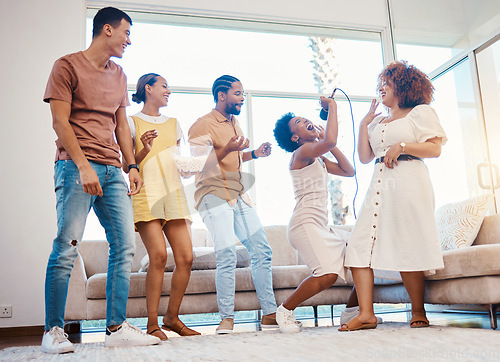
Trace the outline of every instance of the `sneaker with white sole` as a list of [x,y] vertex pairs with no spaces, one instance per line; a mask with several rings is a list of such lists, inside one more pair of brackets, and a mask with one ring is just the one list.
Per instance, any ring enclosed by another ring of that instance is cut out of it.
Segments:
[[68,336],[62,328],[55,326],[48,331],[44,333],[41,348],[42,352],[47,353],[56,354],[74,352],[74,345],[68,340]]
[[281,304],[277,309],[276,316],[276,320],[279,326],[280,331],[283,333],[300,333],[300,327],[295,318],[293,311],[288,310]]
[[[341,312],[340,319],[340,324],[341,326],[348,323],[351,320],[359,315],[359,306],[354,306],[356,307],[346,307],[344,311]],[[383,319],[382,318],[377,316],[377,324],[381,324],[383,323]]]
[[108,329],[106,329],[105,344],[104,342],[105,347],[130,346],[146,346],[159,344],[161,340],[157,337],[148,334],[143,331],[139,328],[130,324],[128,321],[124,321],[118,328],[116,331],[112,332]]
[[228,334],[233,333],[234,324],[234,320],[230,318],[226,318],[222,320],[219,325],[216,329],[216,334]]
[[[266,315],[263,315],[261,321],[261,329],[264,330],[269,330],[278,329],[279,327],[275,317],[274,318]],[[302,327],[302,322],[298,321],[296,321],[296,324],[300,327]]]
[[280,328],[279,327],[275,317],[271,317],[267,315],[263,315],[261,321],[261,329],[264,330],[268,330]]

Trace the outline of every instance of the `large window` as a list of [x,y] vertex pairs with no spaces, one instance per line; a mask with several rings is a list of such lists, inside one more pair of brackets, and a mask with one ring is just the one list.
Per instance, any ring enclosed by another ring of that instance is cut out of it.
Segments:
[[[448,142],[442,149],[441,156],[437,159],[426,159],[435,192],[436,207],[486,193],[492,193],[494,188],[500,189],[497,154],[493,148],[498,142],[497,135],[498,83],[498,57],[492,56],[494,52],[494,39],[488,39],[498,28],[499,1],[485,2],[480,5],[471,1],[449,3],[424,0],[419,2],[409,1],[389,0],[388,5],[397,59],[406,60],[431,76],[435,88],[434,101],[431,105],[435,108],[448,137]],[[481,87],[479,89],[478,74],[480,79]],[[496,212],[493,206],[489,212]],[[486,45],[478,46],[486,41]]]
[[[490,175],[481,175],[482,178],[481,183],[483,188],[492,190],[496,197],[496,211],[500,211],[500,124],[499,120],[500,108],[500,34],[496,37],[476,51],[476,58],[478,73],[481,95],[483,113],[487,138],[483,144],[487,145],[487,152],[489,156],[489,162],[485,162],[481,166],[482,172],[489,172]],[[482,159],[486,161],[486,156]],[[490,181],[488,182],[489,177],[491,177]]]
[[[270,157],[245,163],[245,170],[255,176],[256,181],[249,194],[256,203],[258,212],[264,225],[287,224],[293,209],[294,201],[288,167],[290,155],[278,148],[272,133],[276,120],[283,114],[290,111],[316,122],[322,122],[319,118],[319,95],[329,93],[338,86],[352,98],[355,123],[353,127],[349,105],[342,93],[338,91],[340,128],[339,146],[352,162],[353,156],[353,129],[357,133],[358,123],[369,107],[369,102],[375,95],[376,78],[383,66],[383,59],[380,33],[376,32],[227,20],[129,12],[133,20],[131,31],[132,46],[127,47],[123,58],[116,60],[127,74],[130,92],[135,91],[135,83],[142,74],[155,71],[165,77],[173,91],[167,107],[162,112],[178,119],[186,137],[190,127],[197,118],[209,112],[214,106],[210,91],[213,81],[222,74],[230,74],[240,78],[248,95],[242,113],[238,118],[251,142],[251,148],[256,148],[263,142],[271,142],[274,150]],[[345,221],[350,223],[354,222],[352,203],[357,186],[355,180],[343,178],[338,186],[344,194],[344,203],[348,210]],[[372,171],[372,166],[360,166],[357,161],[359,182],[358,209],[361,204]],[[90,215],[83,239],[104,238],[104,234],[94,215]],[[89,10],[87,26],[87,46],[91,40],[91,23],[96,10]],[[130,116],[143,108],[133,102],[127,111]],[[194,227],[204,227],[198,215],[194,215]],[[186,190],[194,189],[193,180],[187,180]]]
[[437,205],[458,201],[482,193],[478,184],[478,164],[484,161],[486,154],[480,145],[484,144],[484,134],[478,122],[469,61],[467,58],[436,78],[433,83],[435,87],[435,101],[433,105],[440,116],[441,122],[448,136],[448,143],[443,147],[441,156],[437,159],[431,159],[426,161],[429,168],[435,191]]
[[[476,51],[476,58],[473,51],[458,59],[447,68],[435,75],[433,81],[436,90],[434,106],[440,116],[442,124],[446,131],[449,139],[448,143],[443,147],[442,155],[438,159],[426,161],[429,167],[435,191],[437,205],[458,201],[473,196],[489,193],[495,193],[499,188],[499,178],[497,150],[498,140],[497,112],[490,112],[498,107],[498,69],[500,69],[500,58],[494,58],[494,44]],[[498,208],[498,200],[496,208],[493,204],[490,209],[490,213],[495,213]]]
[[397,43],[396,48],[397,58],[400,60],[405,60],[407,61],[426,73],[429,73],[440,66],[452,57],[452,49],[449,47],[423,46],[424,45],[405,44]]

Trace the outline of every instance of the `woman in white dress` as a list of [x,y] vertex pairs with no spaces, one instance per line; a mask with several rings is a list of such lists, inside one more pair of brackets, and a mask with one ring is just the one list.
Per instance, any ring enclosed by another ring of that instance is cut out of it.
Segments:
[[[354,176],[355,170],[340,150],[336,147],[338,130],[336,102],[331,98],[320,97],[322,108],[329,109],[326,129],[316,126],[310,121],[302,117],[298,117],[291,113],[285,114],[276,124],[274,134],[279,146],[289,152],[293,152],[290,163],[290,171],[295,193],[296,205],[288,227],[287,237],[290,243],[298,251],[313,274],[302,282],[293,293],[277,310],[276,319],[280,329],[284,333],[300,332],[300,328],[294,317],[293,310],[302,302],[333,285],[339,276],[345,280],[344,258],[346,242],[349,236],[349,232],[337,229],[331,229],[328,225],[328,212],[327,208],[328,196],[328,173],[343,176]],[[330,151],[337,162],[332,161],[323,156]]]
[[374,174],[361,211],[350,238],[346,253],[345,265],[351,269],[360,307],[360,315],[341,327],[341,331],[375,328],[377,324],[373,309],[373,269],[399,271],[412,305],[411,327],[427,327],[429,323],[424,307],[424,271],[430,273],[444,267],[434,215],[434,195],[427,168],[422,159],[438,157],[447,138],[434,109],[428,105],[432,101],[433,87],[427,75],[405,62],[393,62],[387,66],[378,77],[378,89],[382,104],[388,108],[388,116],[381,116],[376,111],[378,103],[373,99],[369,112],[360,123],[358,150],[360,161],[367,164],[376,158]]

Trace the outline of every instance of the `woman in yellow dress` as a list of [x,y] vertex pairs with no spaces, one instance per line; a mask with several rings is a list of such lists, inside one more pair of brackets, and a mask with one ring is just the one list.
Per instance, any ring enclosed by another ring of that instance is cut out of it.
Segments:
[[[149,255],[149,264],[146,280],[146,300],[148,317],[147,332],[163,340],[168,339],[158,325],[158,311],[167,256],[167,248],[164,236],[165,235],[172,250],[175,262],[167,311],[163,319],[162,329],[173,331],[182,336],[198,335],[199,333],[185,326],[178,316],[179,310],[190,276],[193,257],[191,235],[191,218],[181,180],[171,156],[168,148],[177,145],[182,137],[182,132],[177,120],[161,114],[159,109],[166,106],[171,92],[165,79],[158,74],[148,73],[139,78],[136,92],[132,97],[133,101],[138,103],[145,102],[142,111],[128,118],[135,147],[135,157],[139,172],[144,184],[139,194],[133,196],[134,222]],[[137,165],[125,165],[129,168]]]

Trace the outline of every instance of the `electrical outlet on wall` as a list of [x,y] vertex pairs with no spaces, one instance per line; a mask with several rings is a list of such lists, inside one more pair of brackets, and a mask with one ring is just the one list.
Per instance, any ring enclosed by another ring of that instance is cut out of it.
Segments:
[[0,317],[3,318],[8,318],[12,317],[12,306],[8,305],[4,305],[0,306]]

